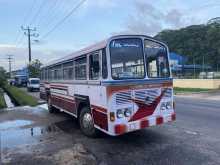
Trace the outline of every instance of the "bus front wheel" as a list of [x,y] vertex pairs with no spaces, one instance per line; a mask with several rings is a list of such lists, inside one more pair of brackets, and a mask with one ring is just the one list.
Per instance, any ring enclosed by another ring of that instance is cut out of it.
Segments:
[[97,135],[97,131],[95,127],[94,128],[94,123],[92,115],[90,111],[87,107],[83,107],[80,113],[79,124],[80,124],[80,128],[84,135],[85,134],[87,136],[92,137],[96,137]]

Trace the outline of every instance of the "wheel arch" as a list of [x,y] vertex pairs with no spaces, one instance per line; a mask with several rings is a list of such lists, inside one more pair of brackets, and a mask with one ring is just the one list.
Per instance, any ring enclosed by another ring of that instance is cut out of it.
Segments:
[[79,118],[80,113],[83,107],[87,107],[91,112],[90,103],[89,96],[79,95],[75,95],[76,106],[76,110],[77,118]]

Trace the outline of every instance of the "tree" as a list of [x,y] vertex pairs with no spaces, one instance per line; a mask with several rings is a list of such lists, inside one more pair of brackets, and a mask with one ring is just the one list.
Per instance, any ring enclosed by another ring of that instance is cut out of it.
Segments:
[[34,77],[39,78],[40,76],[40,68],[42,65],[42,63],[37,59],[33,61],[32,60],[31,64],[28,65],[29,78],[30,77]]
[[6,70],[2,67],[0,67],[0,87],[2,87],[6,81],[7,79],[7,75]]

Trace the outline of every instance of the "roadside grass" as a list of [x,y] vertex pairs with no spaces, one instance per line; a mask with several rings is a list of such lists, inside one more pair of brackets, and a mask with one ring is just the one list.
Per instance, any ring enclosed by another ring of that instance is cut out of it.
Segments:
[[0,87],[0,109],[6,108],[6,105],[3,94],[3,91]]
[[32,96],[28,95],[25,91],[23,91],[20,89],[14,86],[6,85],[4,87],[5,90],[8,94],[16,103],[17,104],[22,106],[27,105],[32,106],[36,106],[38,104],[37,99]]
[[211,91],[211,89],[207,89],[197,88],[186,88],[174,87],[174,92],[175,94],[188,93],[205,92]]

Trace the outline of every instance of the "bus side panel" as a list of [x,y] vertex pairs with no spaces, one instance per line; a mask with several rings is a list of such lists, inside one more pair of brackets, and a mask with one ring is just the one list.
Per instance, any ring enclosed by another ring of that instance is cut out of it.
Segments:
[[71,113],[76,114],[76,102],[74,97],[72,93],[70,93],[70,89],[74,88],[73,87],[73,85],[61,83],[51,83],[50,88],[50,95],[53,106],[54,105],[62,109]]
[[106,87],[98,85],[77,85],[77,86],[74,91],[76,95],[77,94],[83,95],[87,97],[88,95],[90,108],[92,113],[95,125],[96,128],[101,130],[108,131],[108,121],[107,106],[106,91]]

